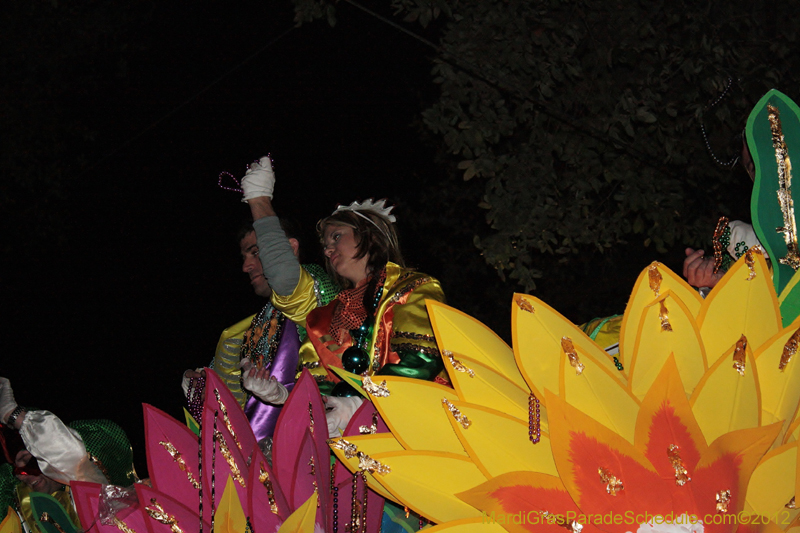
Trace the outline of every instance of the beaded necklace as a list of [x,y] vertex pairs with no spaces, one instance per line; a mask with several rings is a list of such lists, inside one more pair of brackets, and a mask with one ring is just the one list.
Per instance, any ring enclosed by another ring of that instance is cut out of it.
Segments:
[[241,358],[250,356],[253,363],[260,369],[271,364],[274,360],[285,320],[285,316],[271,305],[267,304],[254,318],[250,326],[244,335],[241,351]]
[[380,302],[384,292],[384,287],[386,274],[384,269],[378,280],[371,304],[370,311],[362,323],[358,328],[350,330],[350,335],[353,345],[342,354],[342,363],[345,370],[357,374],[361,374],[369,369],[369,364],[370,358],[367,352],[374,329],[375,325],[375,316]]

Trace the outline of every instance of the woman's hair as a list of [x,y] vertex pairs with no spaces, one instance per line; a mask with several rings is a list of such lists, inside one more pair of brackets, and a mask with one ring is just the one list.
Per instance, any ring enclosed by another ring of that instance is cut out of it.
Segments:
[[[347,210],[340,210],[321,220],[317,224],[317,233],[321,240],[323,239],[325,228],[332,225],[352,227],[357,245],[356,259],[368,256],[367,267],[369,273],[379,272],[390,261],[402,267],[405,266],[400,249],[397,235],[393,223],[384,217],[372,211],[364,210],[359,210],[358,213]],[[330,276],[334,278],[342,288],[348,288],[353,284],[336,274],[326,256],[326,267]]]

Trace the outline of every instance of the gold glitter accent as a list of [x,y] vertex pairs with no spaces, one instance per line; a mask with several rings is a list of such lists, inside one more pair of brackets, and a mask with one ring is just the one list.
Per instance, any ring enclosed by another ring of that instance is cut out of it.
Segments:
[[476,377],[474,371],[466,366],[455,358],[453,352],[446,350],[442,354],[447,357],[452,366],[456,371],[469,374],[468,375],[472,378]]
[[219,450],[225,459],[233,477],[243,488],[246,488],[246,483],[238,467],[222,434],[217,430],[214,431],[214,436],[219,445]]
[[66,533],[62,526],[55,520],[46,512],[43,512],[40,517],[40,521],[48,523],[54,526],[59,533]]
[[749,270],[749,274],[747,280],[747,281],[751,281],[756,277],[755,266],[755,261],[753,253],[753,248],[746,250],[745,257],[745,263]]
[[679,446],[672,444],[668,447],[667,454],[669,459],[675,472],[675,481],[677,486],[683,486],[692,479],[688,474],[688,472],[684,466],[679,453]]
[[454,406],[451,402],[445,398],[441,401],[446,406],[453,416],[458,423],[466,430],[472,423],[466,416],[461,413],[459,409]]
[[357,446],[343,439],[335,440],[331,439],[327,442],[332,448],[339,449],[343,451],[346,458],[350,459],[357,456],[359,460],[359,470],[363,471],[367,471],[373,474],[377,473],[383,475],[392,471],[388,465],[384,465],[378,461],[373,459],[363,452],[358,451]]
[[658,269],[658,262],[652,262],[648,269],[649,287],[653,291],[656,298],[660,295],[660,289],[661,283],[663,278]]
[[714,253],[714,273],[717,274],[722,265],[724,248],[721,239],[725,233],[729,223],[729,219],[723,215],[718,221],[718,222],[713,235],[712,241]]
[[598,469],[598,473],[600,477],[602,483],[607,483],[606,487],[607,493],[613,496],[616,496],[618,492],[622,491],[624,487],[622,481],[612,474],[610,470],[602,467]]
[[144,507],[150,517],[159,522],[170,527],[171,533],[183,533],[182,529],[178,526],[178,520],[173,516],[169,515],[157,501],[155,498],[151,498],[151,503],[152,507]]
[[781,209],[784,225],[775,231],[784,234],[784,238],[787,248],[787,256],[778,260],[782,264],[787,265],[796,271],[800,266],[800,255],[798,251],[797,230],[791,188],[792,182],[791,163],[784,137],[778,108],[768,104],[767,108],[777,168],[779,188],[777,194]]
[[730,502],[731,496],[731,490],[722,490],[716,494],[716,509],[717,513],[728,513],[728,506]]
[[779,370],[783,371],[792,358],[797,352],[800,345],[800,328],[798,328],[785,345],[783,351],[779,364]]
[[550,513],[547,511],[542,511],[541,516],[546,519],[549,524],[554,524],[566,529],[567,530],[572,533],[582,533],[583,525],[574,520],[568,522],[564,516]]
[[124,533],[137,533],[136,531],[120,520],[115,516],[113,519],[113,523],[118,529]]
[[186,464],[184,458],[183,460],[182,455],[171,442],[161,441],[158,443],[161,444],[172,457],[173,459],[178,465],[181,470],[186,472],[189,481],[195,489],[200,489],[201,487],[200,483],[193,477],[192,473]]
[[238,440],[232,424],[228,415],[227,409],[225,405],[221,400],[220,394],[217,388],[214,391],[217,402],[223,415],[223,418],[226,428],[231,435],[238,449],[242,451],[242,447]]
[[523,311],[533,314],[536,312],[532,304],[528,300],[521,296],[515,297],[515,302],[519,308]]
[[377,397],[386,397],[390,396],[390,392],[387,387],[387,383],[384,379],[380,384],[375,384],[371,379],[369,375],[364,375],[362,381],[362,387],[365,392],[372,396]]
[[660,302],[659,318],[661,325],[661,332],[669,332],[673,331],[671,325],[669,321],[668,310],[663,299]]
[[733,354],[733,367],[741,376],[745,376],[746,358],[747,339],[745,335],[742,335],[736,344]]
[[310,421],[309,422],[309,429],[312,436],[314,435],[314,429],[315,423],[313,415],[313,409],[312,404],[309,400],[308,405],[308,412]]
[[90,460],[103,474],[106,478],[106,479],[110,480],[110,476],[108,471],[104,464],[103,464],[101,460],[91,453],[87,453]]
[[273,514],[278,514],[278,509],[274,497],[274,488],[270,479],[268,471],[261,464],[259,478],[259,482],[263,484],[267,491],[268,498],[270,509]]
[[315,475],[315,465],[313,456],[312,456],[309,461],[308,466],[311,466],[310,475]]
[[372,424],[369,426],[363,425],[359,427],[359,434],[377,434],[377,422],[378,412],[374,410],[372,417]]
[[576,375],[581,375],[585,367],[580,360],[571,340],[569,337],[563,336],[561,342],[561,346],[566,356],[567,356],[572,367],[575,368]]
[[790,509],[797,509],[797,506],[795,500],[795,496],[793,496],[789,502],[785,505],[785,508]]

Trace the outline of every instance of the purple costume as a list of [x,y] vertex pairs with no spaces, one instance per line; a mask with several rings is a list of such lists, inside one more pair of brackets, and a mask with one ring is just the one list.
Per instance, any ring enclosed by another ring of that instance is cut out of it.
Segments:
[[[296,325],[292,322],[282,317],[284,323],[276,352],[267,367],[272,375],[291,392],[295,382],[295,377],[297,372],[300,343]],[[250,396],[247,400],[244,410],[256,437],[259,442],[268,437],[272,437],[279,414],[282,406],[265,403],[254,396]]]

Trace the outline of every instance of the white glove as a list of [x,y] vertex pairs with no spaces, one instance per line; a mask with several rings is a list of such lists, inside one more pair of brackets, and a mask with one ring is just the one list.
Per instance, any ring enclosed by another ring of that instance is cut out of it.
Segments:
[[245,389],[264,402],[277,405],[283,405],[289,396],[289,390],[273,376],[270,376],[267,369],[263,369],[256,371],[249,358],[244,358],[239,365],[242,369],[242,382]]
[[340,437],[340,431],[344,430],[355,413],[365,400],[361,396],[341,397],[328,396],[326,405],[329,410],[326,412],[326,416],[329,438]]
[[250,164],[246,173],[241,182],[241,186],[244,194],[242,202],[245,202],[250,199],[267,196],[272,200],[275,181],[275,176],[272,167],[271,161],[268,156],[264,156],[257,162]]
[[0,377],[0,421],[5,422],[8,416],[13,412],[17,405],[10,382],[7,378]]

